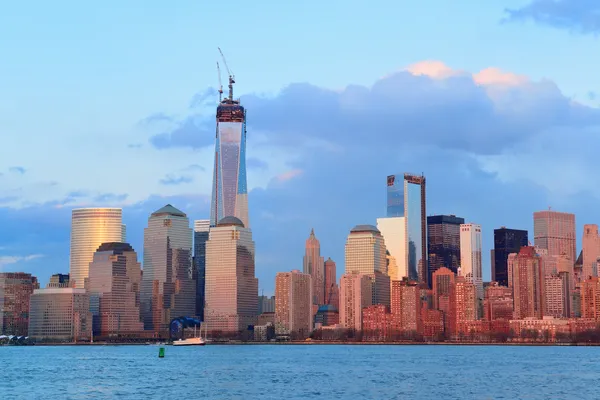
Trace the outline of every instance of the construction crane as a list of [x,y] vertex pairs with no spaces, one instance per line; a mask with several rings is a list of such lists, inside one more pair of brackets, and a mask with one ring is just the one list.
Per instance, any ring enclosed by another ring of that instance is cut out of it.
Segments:
[[218,49],[221,55],[224,64],[226,68],[227,72],[229,76],[229,86],[228,84],[229,90],[229,98],[232,102],[233,100],[233,83],[235,83],[235,77],[231,70],[229,68],[223,53],[220,48],[219,46]]
[[222,100],[223,88],[221,78],[221,73],[219,64],[217,61],[217,69],[218,73],[219,87],[218,91],[219,95],[219,102],[223,101]]

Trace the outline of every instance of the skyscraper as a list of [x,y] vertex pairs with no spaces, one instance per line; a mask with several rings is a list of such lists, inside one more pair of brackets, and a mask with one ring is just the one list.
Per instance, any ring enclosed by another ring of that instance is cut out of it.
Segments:
[[508,256],[512,253],[519,253],[521,247],[528,246],[528,232],[524,230],[509,229],[505,227],[501,227],[500,229],[494,229],[494,259],[492,271],[492,280],[503,286],[508,286]]
[[305,253],[303,260],[303,273],[311,275],[313,287],[312,294],[313,297],[312,304],[319,305],[325,304],[324,267],[324,259],[320,254],[320,243],[314,233],[314,229],[311,229],[310,237],[306,240]]
[[428,271],[428,282],[430,287],[434,287],[431,282],[433,273],[443,267],[447,268],[456,274],[460,263],[460,225],[464,223],[464,218],[457,217],[454,215],[438,215],[427,217],[428,259],[429,266]]
[[206,243],[209,237],[210,220],[196,220],[194,223],[194,253],[193,257],[196,279],[196,314],[202,322],[204,318],[205,288],[206,252]]
[[510,254],[508,259],[509,277],[509,286],[513,288],[514,306],[514,319],[523,319],[528,317],[541,319],[545,310],[544,301],[544,290],[545,284],[543,271],[542,258],[537,254],[534,247],[528,246],[520,249],[519,253],[514,253]]
[[250,228],[248,212],[246,165],[246,113],[244,107],[240,105],[240,100],[233,100],[232,85],[232,79],[230,79],[230,94],[217,106],[216,119],[216,137],[214,171],[212,193],[210,224],[214,227],[222,218],[233,215],[242,221],[246,229]]
[[467,281],[473,283],[477,291],[477,298],[482,300],[484,294],[483,290],[482,269],[482,253],[481,226],[476,224],[468,223],[470,224],[461,224],[460,229],[460,246],[461,262],[459,275],[464,276]]
[[598,276],[597,263],[598,259],[600,259],[600,238],[598,230],[598,225],[592,224],[585,224],[582,240],[582,270],[583,280],[593,276]]
[[337,284],[336,264],[331,258],[327,258],[329,259],[324,263],[325,269],[325,283],[324,287],[325,291],[325,304],[334,306],[336,310],[339,310],[339,288]]
[[426,210],[426,177],[409,174],[404,174],[401,185],[401,175],[391,175],[387,177],[387,218],[394,218],[402,217],[405,226],[402,247],[406,253],[397,255],[390,251],[391,255],[395,257],[401,276],[407,270],[409,279],[419,279],[422,283],[427,283],[427,233]]
[[90,264],[89,276],[86,280],[86,290],[90,297],[90,306],[93,316],[93,326],[94,334],[103,336],[129,334],[139,334],[143,329],[143,324],[141,319],[140,304],[141,265],[138,261],[137,254],[128,243],[104,243],[96,251]]
[[377,228],[371,225],[357,225],[351,230],[346,242],[345,251],[345,265],[347,274],[358,273],[367,275],[372,281],[373,287],[372,294],[373,298],[371,304],[383,304],[389,306],[390,302],[390,279],[387,273],[387,264],[385,243],[381,234]]
[[5,335],[26,336],[28,331],[30,302],[30,297],[34,290],[39,288],[39,284],[36,277],[30,274],[20,272],[12,273],[0,273],[0,335]]
[[125,242],[124,234],[125,230],[122,223],[122,210],[119,208],[83,208],[72,210],[72,217],[70,257],[70,283],[72,287],[80,288],[84,288],[84,280],[88,277],[89,265],[97,248],[103,243],[108,242]]
[[408,243],[406,240],[406,219],[402,217],[377,218],[377,228],[381,233],[384,238],[386,250],[389,254],[388,261],[393,267],[387,271],[391,280],[400,280],[409,276],[408,263]]
[[371,280],[367,275],[360,273],[345,273],[340,280],[340,300],[339,321],[342,326],[349,329],[353,329],[359,331],[362,329],[362,309],[372,305],[372,294],[373,286]]
[[576,259],[576,243],[575,220],[575,214],[547,210],[534,213],[534,245],[539,248],[548,250],[548,256],[553,257],[558,257],[564,252],[573,264]]
[[142,308],[145,330],[165,331],[173,318],[184,316],[195,316],[196,285],[193,279],[192,256],[192,230],[189,225],[189,220],[185,213],[168,204],[150,215],[148,222],[148,226],[144,231],[144,267],[141,290]]
[[205,320],[209,330],[235,333],[246,330],[256,323],[258,304],[258,280],[255,276],[255,248],[250,229],[245,228],[241,220],[233,216],[229,216],[222,219],[215,227],[211,228],[206,247],[206,291]]
[[275,332],[279,335],[297,335],[301,338],[306,338],[312,332],[313,326],[312,300],[314,296],[312,294],[313,287],[311,275],[297,270],[289,272],[280,272],[276,274],[275,285]]

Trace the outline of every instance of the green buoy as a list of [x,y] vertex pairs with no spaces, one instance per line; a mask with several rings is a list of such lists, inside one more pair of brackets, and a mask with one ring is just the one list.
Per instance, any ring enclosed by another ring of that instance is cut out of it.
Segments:
[[160,346],[159,351],[158,357],[160,358],[164,358],[165,354],[165,348]]

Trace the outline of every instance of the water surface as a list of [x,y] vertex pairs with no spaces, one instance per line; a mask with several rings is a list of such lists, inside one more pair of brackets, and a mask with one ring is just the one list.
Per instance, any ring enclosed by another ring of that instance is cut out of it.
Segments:
[[62,346],[0,347],[0,399],[77,399],[108,398],[146,399],[150,398],[273,399],[512,399],[600,399],[600,347],[453,346],[269,345],[211,345],[204,347],[166,347],[166,358],[158,359],[158,346]]

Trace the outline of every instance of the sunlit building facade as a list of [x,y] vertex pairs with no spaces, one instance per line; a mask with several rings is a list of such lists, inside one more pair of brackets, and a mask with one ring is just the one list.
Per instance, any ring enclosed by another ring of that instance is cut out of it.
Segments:
[[313,289],[312,292],[312,304],[319,305],[326,304],[325,299],[325,282],[324,259],[320,254],[320,243],[314,233],[314,229],[312,229],[309,237],[306,241],[305,248],[305,254],[303,260],[303,270],[304,274],[309,274],[312,278]]
[[10,272],[6,273],[0,273],[0,335],[4,335],[27,336],[29,320],[30,297],[34,290],[39,288],[39,284],[36,277],[28,273],[16,272],[17,273]]
[[204,320],[205,287],[206,254],[206,243],[209,237],[210,220],[196,220],[194,223],[194,250],[193,259],[195,272],[196,286],[196,315],[202,320]]
[[333,306],[337,311],[339,308],[339,287],[337,284],[337,279],[336,264],[330,257],[324,262],[325,272],[325,282],[324,286],[325,294],[325,304]]
[[196,284],[193,278],[192,253],[192,231],[189,220],[185,213],[168,204],[150,215],[148,222],[148,226],[144,231],[144,242],[143,273],[141,291],[142,313],[145,329],[157,332],[166,331],[172,319],[184,316],[194,316],[196,309]]
[[353,329],[359,331],[362,329],[362,310],[366,307],[371,306],[373,297],[372,293],[373,287],[371,280],[367,275],[359,273],[345,273],[340,280],[340,300],[339,321],[342,326],[349,329]]
[[471,282],[475,285],[477,292],[477,298],[482,300],[484,295],[483,288],[482,265],[482,250],[481,225],[469,223],[460,225],[460,248],[461,262],[459,275],[464,276],[466,280]]
[[399,267],[400,274],[403,274],[403,269],[407,271],[409,279],[416,280],[426,283],[428,266],[427,259],[427,233],[426,210],[426,181],[424,176],[406,174],[402,175],[391,175],[387,177],[387,218],[403,217],[405,226],[403,244],[405,251],[404,260],[400,259],[393,254]]
[[89,296],[84,288],[47,288],[43,289],[36,289],[31,296],[30,301],[29,336],[38,341],[63,342],[90,341],[92,336],[92,315],[90,311],[90,305]]
[[110,242],[125,242],[126,238],[124,236],[126,231],[122,223],[122,210],[119,208],[83,208],[73,210],[72,215],[70,257],[70,286],[78,288],[83,288],[85,279],[88,277],[89,265],[97,248],[103,243]]
[[564,253],[573,264],[576,259],[576,239],[575,214],[547,210],[534,213],[534,245],[539,248],[548,250],[549,257],[558,257]]
[[527,246],[520,249],[519,253],[510,254],[508,259],[509,277],[509,287],[513,288],[514,308],[514,319],[535,318],[542,318],[545,310],[544,302],[545,298],[544,290],[545,286],[542,257],[536,253],[535,247]]
[[256,323],[258,303],[258,280],[255,276],[255,245],[252,239],[251,230],[246,228],[240,219],[230,216],[222,219],[215,227],[211,228],[206,250],[206,294],[205,319],[208,330],[234,333],[247,330],[250,326]]
[[93,330],[95,336],[132,335],[139,334],[144,328],[141,317],[140,306],[141,265],[138,261],[137,253],[128,243],[104,243],[97,250],[90,265],[89,276],[86,281],[86,290],[90,297],[90,309],[93,315]]
[[248,213],[247,181],[246,172],[246,111],[239,101],[228,97],[223,100],[217,108],[216,119],[216,136],[214,170],[211,207],[210,225],[215,226],[223,217],[234,216],[240,219],[246,228],[250,228]]
[[313,296],[312,291],[314,287],[311,275],[297,270],[289,272],[280,272],[276,274],[275,283],[275,333],[278,335],[296,335],[301,338],[306,338],[313,331],[313,312],[312,314]]
[[391,263],[392,267],[387,270],[391,280],[400,280],[409,276],[407,252],[408,248],[406,239],[406,219],[402,217],[377,218],[377,227],[384,239],[386,248],[389,258],[388,267]]
[[582,275],[584,280],[594,276],[598,276],[598,261],[600,258],[600,236],[598,230],[598,225],[594,224],[588,224],[584,225],[582,241]]

